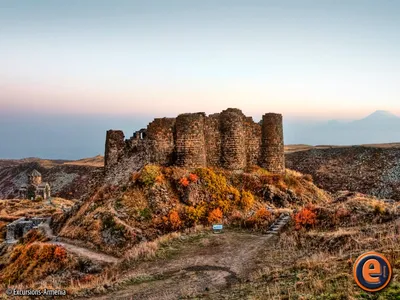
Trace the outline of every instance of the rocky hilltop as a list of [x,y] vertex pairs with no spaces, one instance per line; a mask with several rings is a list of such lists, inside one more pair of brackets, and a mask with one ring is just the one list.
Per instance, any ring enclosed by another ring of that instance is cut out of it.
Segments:
[[111,130],[107,131],[105,147],[105,164],[106,178],[116,183],[131,172],[137,171],[146,164],[154,164],[164,166],[176,166],[189,168],[206,167],[215,167],[230,170],[241,170],[253,166],[259,166],[273,173],[283,174],[285,169],[284,160],[284,153],[282,115],[273,113],[264,114],[261,121],[257,123],[250,117],[245,116],[240,109],[230,108],[218,113],[207,116],[204,112],[179,114],[176,118],[156,118],[144,129],[136,131],[129,139],[125,139],[124,133],[120,130]]
[[397,145],[377,146],[365,146],[312,148],[304,151],[298,151],[286,153],[286,164],[288,168],[307,174],[311,174],[316,184],[320,187],[331,192],[335,192],[341,190],[346,190],[355,191],[376,196],[382,198],[400,200],[400,147]]

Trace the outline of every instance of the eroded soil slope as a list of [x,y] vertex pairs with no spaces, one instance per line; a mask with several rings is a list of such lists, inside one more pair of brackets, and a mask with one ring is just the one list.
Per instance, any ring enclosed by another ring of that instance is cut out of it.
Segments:
[[286,153],[286,166],[291,169],[298,171],[304,174],[311,174],[316,184],[320,187],[331,192],[346,190],[355,191],[376,196],[382,198],[400,200],[400,148],[395,146],[386,148],[370,146],[352,146],[354,147],[315,148],[305,151],[299,151]]

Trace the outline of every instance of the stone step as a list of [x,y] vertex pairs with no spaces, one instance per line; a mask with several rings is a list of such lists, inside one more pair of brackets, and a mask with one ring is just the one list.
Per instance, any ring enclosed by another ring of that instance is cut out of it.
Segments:
[[268,231],[267,234],[272,234],[276,235],[279,233],[275,231]]

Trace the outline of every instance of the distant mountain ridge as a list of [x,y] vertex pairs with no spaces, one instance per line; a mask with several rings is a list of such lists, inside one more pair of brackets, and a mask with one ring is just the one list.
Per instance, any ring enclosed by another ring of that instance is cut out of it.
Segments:
[[[80,116],[64,116],[35,115],[10,118],[0,118],[0,136],[3,142],[0,148],[0,158],[20,159],[28,156],[27,162],[37,160],[33,157],[40,157],[48,159],[57,160],[61,163],[65,160],[75,160],[84,157],[93,157],[99,154],[103,154],[105,134],[108,129],[121,128],[127,137],[132,135],[131,128],[144,128],[150,119],[139,115],[105,117],[96,115]],[[284,115],[284,134],[285,144],[334,145],[352,145],[390,143],[400,142],[400,117],[388,111],[379,110],[361,119],[353,121],[336,120],[316,121],[311,118],[303,121],[296,120]]]
[[285,127],[289,133],[289,137],[286,137],[286,143],[293,144],[301,143],[315,145],[321,144],[340,145],[354,145],[369,144],[394,143],[400,141],[400,117],[388,111],[379,110],[362,119],[348,122],[342,122],[337,120],[333,120],[322,123],[312,125],[308,124],[294,126],[294,125]]

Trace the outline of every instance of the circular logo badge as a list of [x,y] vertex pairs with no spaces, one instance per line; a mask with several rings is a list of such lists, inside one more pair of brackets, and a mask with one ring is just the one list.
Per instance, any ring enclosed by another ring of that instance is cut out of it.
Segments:
[[391,279],[392,275],[392,271],[391,266],[388,260],[382,254],[375,252],[367,252],[358,257],[354,265],[353,270],[353,274],[356,282],[359,287],[366,291],[371,292],[376,292],[381,290],[385,288],[389,283]]

